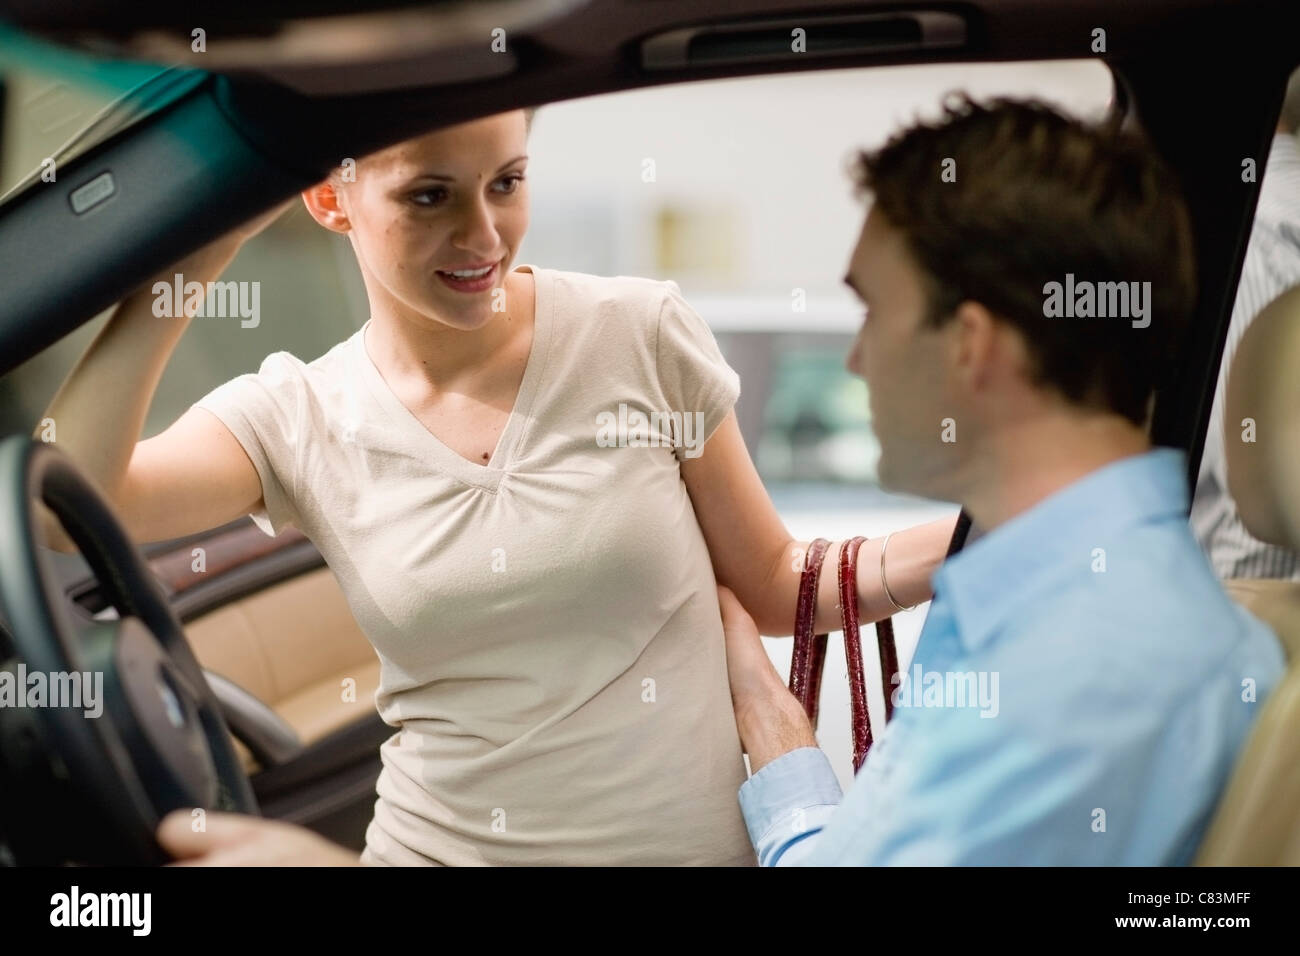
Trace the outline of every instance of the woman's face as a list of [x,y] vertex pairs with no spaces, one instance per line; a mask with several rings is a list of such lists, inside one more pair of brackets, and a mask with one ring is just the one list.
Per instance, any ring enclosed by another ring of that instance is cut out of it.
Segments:
[[[395,145],[358,162],[355,181],[335,185],[337,200],[361,266],[372,306],[385,307],[464,330],[480,328],[493,317],[494,305],[528,226],[528,195],[524,175],[527,163],[525,111],[518,110],[445,129]],[[494,310],[509,311],[508,301]]]

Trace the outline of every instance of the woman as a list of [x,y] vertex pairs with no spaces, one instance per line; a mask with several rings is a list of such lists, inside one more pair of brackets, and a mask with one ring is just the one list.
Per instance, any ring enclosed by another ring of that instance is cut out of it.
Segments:
[[[365,283],[371,316],[357,333],[308,364],[282,351],[203,397],[164,433],[134,445],[151,393],[186,320],[159,323],[139,294],[119,310],[51,405],[63,446],[101,482],[137,539],[156,540],[212,527],[248,512],[271,535],[293,523],[319,546],[382,663],[377,709],[399,732],[383,745],[377,804],[362,862],[377,864],[754,864],[736,793],[746,776],[730,699],[715,580],[731,587],[765,634],[790,632],[803,545],[788,535],[757,477],[731,410],[740,386],[709,332],[672,283],[511,266],[528,225],[524,110],[444,129],[362,159],[353,182],[336,175],[302,194],[316,222],[351,239]],[[889,588],[903,604],[924,600],[953,524],[948,519],[898,534],[889,550]],[[265,218],[183,263],[185,281],[214,279]],[[859,588],[864,622],[891,613],[870,542],[862,551]],[[834,574],[826,574],[817,616],[822,630],[837,627]]]

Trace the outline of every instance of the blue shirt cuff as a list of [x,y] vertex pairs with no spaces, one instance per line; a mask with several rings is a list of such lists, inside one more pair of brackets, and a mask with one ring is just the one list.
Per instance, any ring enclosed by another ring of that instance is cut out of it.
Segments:
[[843,796],[837,779],[824,752],[819,747],[802,747],[789,752],[765,765],[739,788],[739,800],[750,838],[763,865],[776,865],[787,848],[796,843],[805,843],[804,849],[811,849],[809,838],[819,831]]

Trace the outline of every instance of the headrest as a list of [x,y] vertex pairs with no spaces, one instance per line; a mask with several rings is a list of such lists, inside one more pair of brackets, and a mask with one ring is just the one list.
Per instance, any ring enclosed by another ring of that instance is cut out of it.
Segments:
[[1223,426],[1229,489],[1247,531],[1262,541],[1300,551],[1300,285],[1282,294],[1259,313],[1243,335],[1228,373]]

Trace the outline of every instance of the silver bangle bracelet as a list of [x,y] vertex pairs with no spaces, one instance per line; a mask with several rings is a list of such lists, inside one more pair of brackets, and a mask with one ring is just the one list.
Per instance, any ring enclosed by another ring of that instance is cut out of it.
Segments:
[[898,611],[909,611],[914,609],[919,605],[915,604],[906,607],[900,604],[893,596],[887,584],[885,570],[885,555],[888,544],[893,532],[887,534],[882,545],[880,559],[880,577],[883,591],[885,595]]

